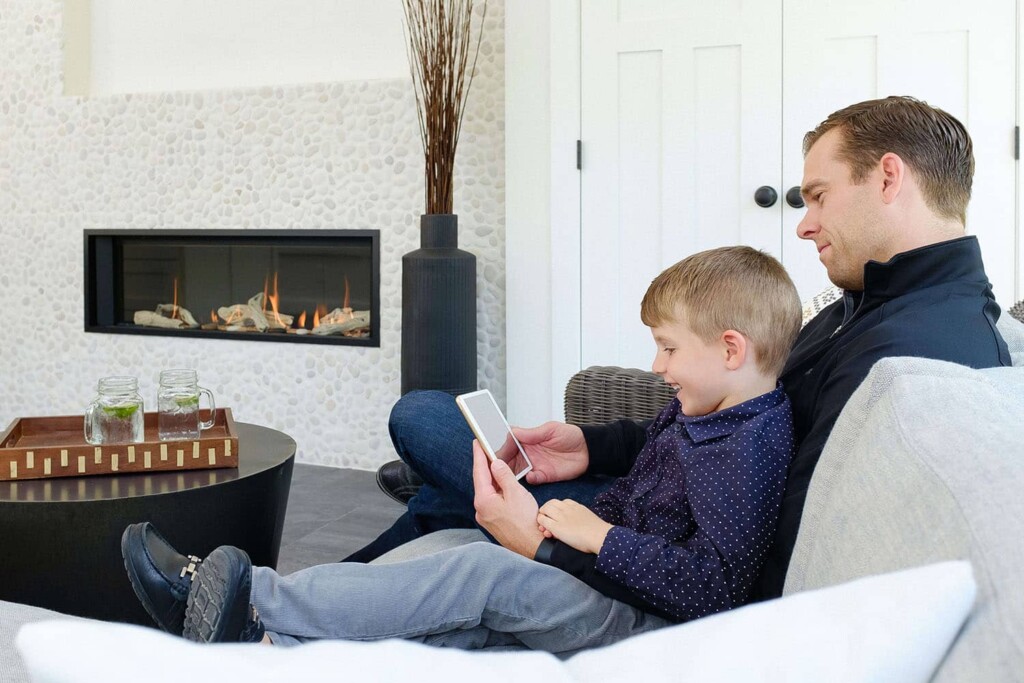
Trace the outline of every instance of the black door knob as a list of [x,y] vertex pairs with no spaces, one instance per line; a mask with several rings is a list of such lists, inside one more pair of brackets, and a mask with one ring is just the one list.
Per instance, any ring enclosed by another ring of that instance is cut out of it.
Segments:
[[805,204],[802,198],[799,186],[792,186],[787,192],[785,198],[787,203],[790,207],[798,209],[800,208],[804,208]]
[[775,189],[769,186],[761,186],[755,191],[754,200],[757,205],[763,208],[768,208],[774,205],[777,201],[778,195]]

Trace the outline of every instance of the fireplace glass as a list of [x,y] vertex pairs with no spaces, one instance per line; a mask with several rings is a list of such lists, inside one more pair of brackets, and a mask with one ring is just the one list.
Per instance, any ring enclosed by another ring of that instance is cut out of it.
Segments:
[[379,230],[247,231],[110,230],[85,232],[85,330],[91,332],[143,334],[290,342],[379,346]]

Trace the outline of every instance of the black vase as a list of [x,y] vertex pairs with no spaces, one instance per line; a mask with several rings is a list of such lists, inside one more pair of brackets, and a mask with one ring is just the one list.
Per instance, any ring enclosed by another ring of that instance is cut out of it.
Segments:
[[427,214],[421,216],[421,247],[403,256],[401,393],[423,389],[437,389],[454,395],[477,390],[476,319],[476,257],[471,253],[458,249],[457,214]]

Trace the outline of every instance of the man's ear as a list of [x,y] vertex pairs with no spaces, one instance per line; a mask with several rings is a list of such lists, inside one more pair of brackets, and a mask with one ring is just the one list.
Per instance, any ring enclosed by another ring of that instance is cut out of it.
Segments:
[[884,203],[892,204],[900,192],[907,175],[907,168],[901,157],[894,153],[890,152],[882,156],[879,163],[882,174],[882,198]]
[[722,333],[720,340],[724,349],[726,368],[730,370],[736,370],[743,366],[748,350],[748,343],[746,338],[739,332],[730,329]]

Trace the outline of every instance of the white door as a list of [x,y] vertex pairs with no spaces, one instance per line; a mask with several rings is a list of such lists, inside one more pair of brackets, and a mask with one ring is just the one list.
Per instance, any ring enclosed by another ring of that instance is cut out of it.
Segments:
[[[997,300],[1007,305],[1021,296],[1014,292],[1016,237],[1014,134],[1015,116],[1015,48],[1016,34],[1015,3],[1008,0],[976,0],[967,4],[956,0],[862,0],[855,3],[832,0],[785,0],[783,69],[784,181],[787,187],[800,184],[803,158],[801,150],[802,136],[833,111],[854,102],[890,95],[911,95],[942,108],[962,121],[973,138],[976,166],[973,194],[969,208],[967,230],[978,236]],[[785,208],[783,259],[804,297],[828,284],[814,250],[797,238],[794,230],[804,211]]]
[[[723,244],[746,243],[782,257],[805,300],[830,284],[812,246],[796,238],[795,230],[804,210],[787,206],[784,193],[802,181],[802,136],[834,110],[857,101],[894,94],[910,94],[943,108],[966,123],[975,144],[976,172],[967,232],[978,235],[997,299],[1007,305],[1022,297],[1015,289],[1016,219],[1014,140],[1016,43],[1015,2],[982,0],[967,5],[951,0],[868,0],[858,3],[818,0],[700,3],[689,0],[583,0],[581,7],[581,132],[582,141],[580,282],[581,367],[597,364],[648,367],[654,347],[639,317],[639,302],[651,279],[665,267],[691,253]],[[761,184],[776,189],[778,204],[767,210],[755,205],[754,193]]]
[[[694,252],[722,245],[746,243],[781,257],[781,9],[780,0],[745,2],[741,0],[583,0],[581,22],[582,175],[581,180],[581,367],[600,363],[649,368],[655,345],[639,317],[640,301],[651,280],[664,268]],[[754,204],[754,191],[765,184],[780,195],[776,205],[767,209]]]

